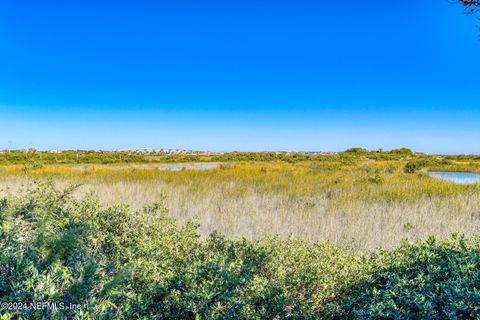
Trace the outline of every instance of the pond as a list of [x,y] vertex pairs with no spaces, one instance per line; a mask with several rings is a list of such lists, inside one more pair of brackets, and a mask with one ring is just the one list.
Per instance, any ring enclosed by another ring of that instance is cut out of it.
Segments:
[[462,172],[449,172],[435,171],[431,171],[433,172],[429,172],[429,175],[435,178],[437,178],[450,181],[457,183],[464,184],[471,184],[480,183],[480,173]]
[[219,166],[219,163],[208,163],[200,164],[196,163],[198,164],[168,164],[162,165],[157,168],[160,170],[175,171],[188,170],[206,170],[213,169]]

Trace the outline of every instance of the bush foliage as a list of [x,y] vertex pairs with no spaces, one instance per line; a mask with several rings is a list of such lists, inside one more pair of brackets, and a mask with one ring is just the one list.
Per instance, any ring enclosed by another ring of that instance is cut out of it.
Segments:
[[413,244],[406,242],[393,251],[380,250],[369,256],[355,256],[329,243],[307,243],[296,240],[265,239],[260,241],[232,240],[215,233],[206,239],[200,239],[195,221],[179,228],[162,204],[154,204],[136,212],[127,206],[104,207],[92,198],[77,200],[72,195],[73,188],[58,190],[47,184],[39,184],[20,196],[0,200],[0,302],[57,302],[81,304],[78,310],[43,309],[1,310],[3,318],[48,319],[78,318],[83,319],[355,319],[479,318],[480,276],[478,264],[480,260],[480,243],[476,237],[467,239],[457,235],[446,241],[431,239]]
[[[148,163],[203,162],[228,162],[251,161],[263,162],[280,161],[291,163],[306,161],[346,161],[354,159],[362,161],[366,159],[387,160],[397,160],[401,157],[415,158],[428,156],[418,154],[407,148],[394,149],[389,151],[378,150],[373,151],[357,147],[348,149],[343,152],[335,153],[309,152],[293,152],[289,151],[279,152],[237,152],[215,153],[201,152],[168,154],[156,151],[101,151],[85,150],[41,151],[33,149],[25,150],[0,150],[0,165],[24,165],[36,167],[51,164],[105,164],[128,163]],[[478,160],[479,156],[447,156],[455,160]]]

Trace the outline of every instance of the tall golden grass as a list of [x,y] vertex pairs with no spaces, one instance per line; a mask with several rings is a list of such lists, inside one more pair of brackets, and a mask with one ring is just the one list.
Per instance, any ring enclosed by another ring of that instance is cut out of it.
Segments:
[[170,171],[158,170],[158,165],[48,165],[39,167],[11,166],[0,167],[0,194],[13,193],[37,179],[43,180],[50,179],[59,185],[80,184],[78,195],[93,192],[105,204],[126,203],[136,208],[155,202],[163,201],[180,223],[196,218],[204,235],[216,230],[230,237],[260,238],[266,235],[278,235],[283,238],[290,237],[309,240],[329,240],[357,251],[368,251],[378,247],[391,247],[397,245],[403,238],[416,239],[432,235],[445,236],[453,232],[476,233],[480,226],[480,185],[460,185],[435,179],[425,174],[407,174],[403,172],[404,163],[400,161],[367,160],[346,162],[328,161],[290,163],[278,162],[260,162],[230,163],[211,170],[198,170]]

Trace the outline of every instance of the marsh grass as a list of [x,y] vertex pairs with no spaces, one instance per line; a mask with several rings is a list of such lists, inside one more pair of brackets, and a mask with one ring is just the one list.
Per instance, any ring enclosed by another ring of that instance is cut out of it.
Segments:
[[[312,241],[330,240],[337,244],[348,247],[355,251],[367,251],[380,247],[391,247],[397,245],[403,238],[416,239],[434,235],[442,237],[454,232],[473,234],[480,229],[480,185],[459,185],[432,178],[423,173],[408,174],[403,171],[406,162],[396,160],[334,159],[330,161],[309,161],[296,163],[276,162],[243,162],[229,163],[210,170],[163,171],[152,165],[46,165],[37,167],[15,166],[0,166],[0,188],[3,194],[14,193],[33,180],[52,180],[60,187],[79,183],[78,197],[92,192],[105,204],[127,203],[136,209],[164,199],[165,203],[172,215],[182,224],[195,217],[200,224],[200,233],[205,236],[214,231],[236,238],[258,239],[266,235],[278,235],[282,238],[294,238]],[[464,164],[448,164],[448,169],[458,165],[464,168],[476,168],[476,162]]]

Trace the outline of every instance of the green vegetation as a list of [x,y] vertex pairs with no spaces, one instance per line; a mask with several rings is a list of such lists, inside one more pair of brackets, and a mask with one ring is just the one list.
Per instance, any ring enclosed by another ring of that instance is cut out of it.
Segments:
[[23,151],[16,150],[8,151],[4,151],[0,155],[0,164],[9,165],[20,164],[25,165],[38,166],[48,164],[89,164],[94,163],[101,164],[124,163],[137,163],[146,162],[147,158],[143,155],[117,151],[113,152],[78,151],[46,152],[38,151],[34,149]]
[[390,150],[389,153],[403,155],[413,155],[414,153],[411,149],[407,148],[401,148],[397,149]]
[[368,154],[369,152],[368,150],[363,148],[357,147],[352,147],[354,148],[350,148],[344,151],[344,153],[351,154]]
[[[425,173],[429,170],[480,171],[480,158],[475,156],[432,156],[416,153],[404,148],[390,151],[371,151],[356,148],[337,154],[269,153],[233,153],[210,155],[168,155],[88,152],[40,153],[36,151],[0,154],[0,181],[0,302],[52,302],[79,305],[75,310],[33,309],[9,310],[2,307],[0,319],[296,319],[479,319],[480,255],[480,185],[460,185],[432,178]],[[166,162],[220,162],[217,168],[201,171],[190,170],[174,171],[157,170]]]
[[0,151],[0,165],[23,165],[29,168],[38,168],[44,165],[81,164],[140,164],[202,162],[285,162],[289,163],[308,162],[321,162],[352,163],[369,160],[385,161],[408,160],[414,160],[423,161],[429,164],[442,165],[451,164],[457,162],[461,164],[469,164],[469,162],[480,162],[480,156],[470,155],[427,155],[415,152],[407,148],[394,149],[389,151],[379,150],[369,150],[362,148],[351,148],[342,152],[329,154],[312,152],[308,153],[294,152],[235,152],[210,154],[206,153],[190,154],[186,153],[170,154],[151,152],[129,151],[110,151],[70,150],[58,152],[48,152],[32,149],[23,151],[19,150]]
[[[163,201],[180,225],[196,217],[200,224],[199,232],[203,238],[217,230],[229,238],[260,239],[264,236],[278,236],[282,239],[294,238],[312,242],[329,240],[336,245],[349,248],[356,252],[369,252],[380,246],[393,249],[403,239],[423,239],[431,235],[442,238],[453,232],[461,232],[467,235],[475,235],[480,225],[480,185],[460,185],[429,177],[426,170],[480,171],[480,162],[473,157],[431,156],[416,154],[409,156],[374,151],[367,154],[299,155],[295,161],[292,154],[234,153],[214,156],[231,157],[231,161],[220,162],[218,167],[208,170],[189,170],[175,171],[157,170],[169,164],[153,163],[80,164],[21,164],[0,166],[0,195],[13,195],[32,179],[42,181],[51,180],[61,188],[70,184],[81,185],[75,195],[80,197],[91,192],[95,193],[103,204],[110,205],[125,203],[137,209],[154,202]],[[410,162],[423,164],[414,174],[404,172]],[[171,155],[172,162],[179,162],[185,155]],[[254,161],[233,161],[240,157],[258,159]],[[272,156],[272,161],[262,160]]]
[[432,163],[427,159],[414,159],[416,160],[409,161],[405,166],[404,171],[407,173],[414,173],[424,168],[430,163]]
[[317,243],[269,238],[253,241],[227,239],[216,232],[202,241],[196,223],[190,222],[179,228],[162,204],[151,205],[137,211],[125,206],[105,207],[92,198],[77,199],[72,196],[73,188],[58,191],[49,185],[39,184],[22,195],[0,199],[0,301],[5,302],[46,301],[80,304],[77,310],[2,310],[3,318],[50,319],[78,318],[83,319],[134,319],[147,318],[170,319],[359,319],[478,318],[480,274],[480,238],[455,236],[443,242],[432,238],[414,244],[405,242],[394,250],[379,250],[369,255],[353,255],[327,242]]
[[133,163],[164,163],[187,162],[230,162],[253,161],[264,162],[279,161],[292,163],[310,161],[340,161],[363,160],[367,159],[378,160],[421,159],[435,159],[439,157],[453,161],[459,161],[480,160],[480,156],[463,155],[455,156],[432,156],[416,153],[407,148],[394,149],[389,151],[379,150],[372,151],[362,148],[351,148],[337,154],[328,154],[312,152],[308,153],[294,152],[235,152],[210,154],[206,153],[190,154],[186,153],[170,154],[151,152],[129,151],[102,151],[80,150],[70,150],[58,152],[46,152],[33,149],[22,151],[18,150],[0,151],[0,165],[21,165],[38,166],[52,164],[110,164]]
[[467,239],[458,234],[445,241],[438,241],[432,237],[424,241],[416,243],[403,243],[399,248],[389,251],[381,250],[366,259],[366,278],[354,283],[344,302],[345,309],[349,311],[349,317],[358,319],[480,319],[480,293],[478,289],[480,285],[480,241],[478,237]]
[[80,151],[44,152],[33,150],[21,151],[5,151],[0,154],[0,165],[25,165],[38,166],[52,164],[109,164],[132,163],[164,163],[187,162],[217,162],[260,161],[266,162],[273,161],[295,162],[313,160],[321,160],[331,158],[333,155],[322,155],[298,153],[250,152],[234,152],[219,154],[167,154],[151,152],[98,151]]

